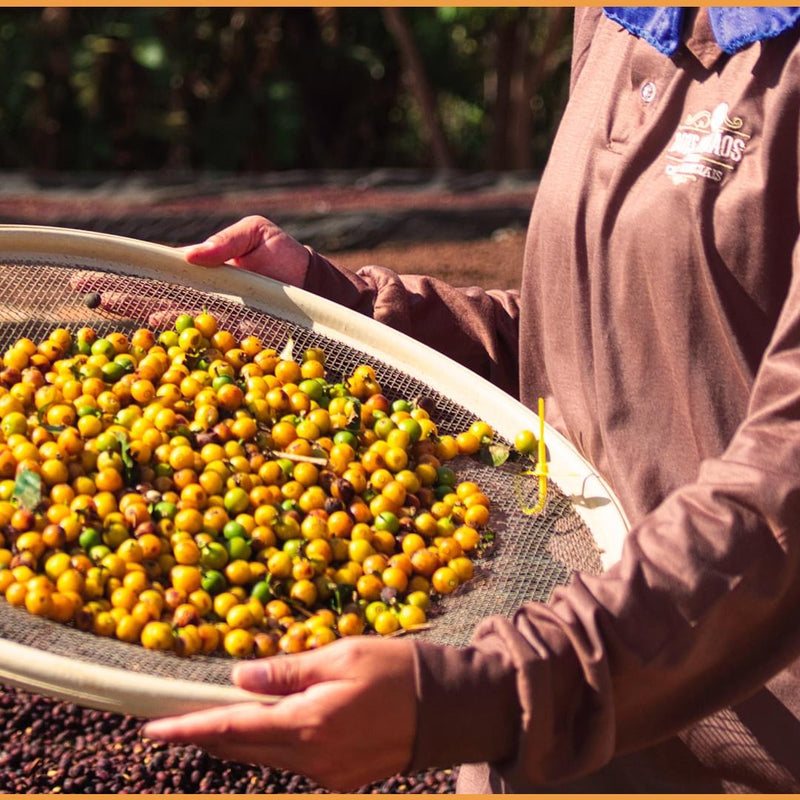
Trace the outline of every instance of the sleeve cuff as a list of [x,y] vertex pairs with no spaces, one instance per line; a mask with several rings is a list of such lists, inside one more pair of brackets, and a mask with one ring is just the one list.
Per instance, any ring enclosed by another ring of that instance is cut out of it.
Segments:
[[418,712],[417,734],[410,769],[417,770],[435,765],[448,766],[455,764],[498,761],[514,756],[522,712],[517,697],[515,672],[511,661],[498,652],[486,653],[470,647],[462,650],[442,647],[426,642],[418,642],[415,647],[415,662]]

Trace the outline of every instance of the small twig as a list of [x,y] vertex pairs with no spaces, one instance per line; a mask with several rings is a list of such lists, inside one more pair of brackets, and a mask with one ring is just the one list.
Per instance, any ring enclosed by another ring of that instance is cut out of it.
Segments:
[[413,633],[421,631],[430,629],[432,626],[428,622],[423,624],[416,625],[406,629],[400,629],[390,634],[386,634],[383,638],[392,638],[404,635],[409,633]]
[[272,455],[276,458],[285,458],[285,459],[297,462],[305,462],[317,465],[324,466],[328,463],[328,459],[324,457],[306,456],[294,453],[278,451],[272,451]]

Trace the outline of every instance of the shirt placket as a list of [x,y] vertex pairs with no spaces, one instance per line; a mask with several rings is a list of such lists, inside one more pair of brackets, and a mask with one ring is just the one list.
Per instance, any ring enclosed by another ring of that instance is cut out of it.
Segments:
[[620,95],[608,127],[609,133],[607,146],[612,152],[625,153],[628,146],[651,120],[657,112],[660,99],[674,70],[674,66],[670,60],[641,41],[635,48],[629,63],[625,83],[621,85]]

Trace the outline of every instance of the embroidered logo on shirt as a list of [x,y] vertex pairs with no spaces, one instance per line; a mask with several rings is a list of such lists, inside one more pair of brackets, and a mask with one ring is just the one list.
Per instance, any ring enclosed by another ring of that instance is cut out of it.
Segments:
[[721,183],[727,175],[735,170],[742,158],[750,136],[742,131],[743,121],[740,117],[730,117],[728,103],[721,103],[712,111],[702,111],[689,114],[678,128],[666,155],[669,162],[666,168],[666,173],[676,185],[700,179]]

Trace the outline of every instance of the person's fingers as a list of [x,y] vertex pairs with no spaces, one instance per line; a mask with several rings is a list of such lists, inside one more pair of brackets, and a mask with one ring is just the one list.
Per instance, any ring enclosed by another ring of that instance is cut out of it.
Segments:
[[[177,302],[135,291],[118,291],[119,282],[117,278],[100,273],[85,271],[77,271],[70,279],[70,285],[76,292],[97,293],[100,297],[100,308],[105,311],[134,320],[140,321],[153,329],[170,328],[174,323],[177,316],[182,313],[195,313],[200,309],[191,309],[181,305]],[[250,335],[258,335],[262,333],[264,324],[261,320],[244,316],[240,308],[233,308],[228,312],[217,309],[213,312],[217,320],[218,328],[229,330],[241,339]],[[279,333],[285,325],[272,320],[272,325]]]
[[128,292],[110,291],[104,291],[100,293],[101,307],[108,312],[133,318],[142,318],[146,316],[150,318],[163,319],[174,318],[179,312],[178,305],[171,301]]
[[207,240],[204,242],[182,248],[182,252],[189,263],[201,266],[210,267],[221,266],[234,257],[226,254],[221,246],[211,240]]
[[309,250],[271,221],[261,216],[248,216],[210,237],[206,241],[181,248],[181,252],[188,263],[203,266],[220,266],[225,264],[237,267],[297,286],[303,285],[309,267],[311,255]]
[[[364,737],[361,725],[378,713],[378,731],[384,723],[380,705],[371,708],[360,705],[358,688],[343,682],[331,682],[287,698],[272,706],[249,703],[215,708],[182,716],[149,721],[142,730],[143,737],[174,743],[191,743],[221,759],[267,765],[304,774],[332,789],[345,791],[401,770],[408,760],[408,744],[404,739],[398,750],[396,725],[393,720],[388,723],[389,734],[376,732],[377,739]],[[375,742],[388,742],[384,749]]]
[[143,729],[144,736],[174,742],[190,742],[222,758],[269,765],[303,773],[333,790],[346,791],[401,770],[409,763],[416,721],[416,699],[414,685],[413,648],[410,643],[371,640],[367,637],[349,637],[324,648],[295,655],[237,664],[234,669],[235,684],[253,690],[285,695],[275,704],[245,703],[149,722]]
[[69,286],[76,291],[100,291],[104,288],[107,288],[119,279],[116,275],[96,271],[86,270],[75,270],[69,274]]
[[260,693],[286,695],[298,693],[320,682],[343,679],[339,669],[334,649],[341,644],[330,645],[327,654],[321,650],[312,650],[296,654],[289,658],[263,659],[235,664],[232,673],[233,682],[241,688]]
[[214,234],[203,242],[181,248],[185,258],[190,263],[202,266],[219,266],[229,261],[245,258],[248,254],[263,245],[267,232],[275,226],[263,217],[255,216],[248,216],[219,232]]
[[100,306],[104,311],[133,319],[147,320],[147,324],[155,327],[171,323],[180,311],[178,303],[147,294],[146,287],[139,282],[129,281],[125,290],[121,292],[120,287],[126,285],[120,281],[120,276],[91,271],[77,270],[69,278],[70,287],[77,292],[96,293],[100,295]]
[[269,745],[225,740],[203,747],[208,753],[221,760],[253,764],[266,764],[274,768],[288,770],[294,772],[301,772],[308,767],[298,759],[296,746],[283,745],[279,743]]
[[[262,337],[264,328],[263,321],[255,318],[245,318],[237,320],[230,320],[226,323],[228,328],[235,332],[240,340],[248,336],[253,336]],[[276,332],[269,334],[277,339],[280,332],[284,338],[290,334],[286,325],[280,321],[271,321]],[[268,346],[265,341],[264,346]]]
[[259,703],[243,703],[227,706],[222,706],[178,716],[152,720],[146,723],[142,730],[144,737],[173,742],[190,741],[202,747],[213,746],[226,739],[251,739],[255,734],[262,745],[272,742],[282,742],[287,731],[297,727],[291,716],[279,705],[269,706]]

